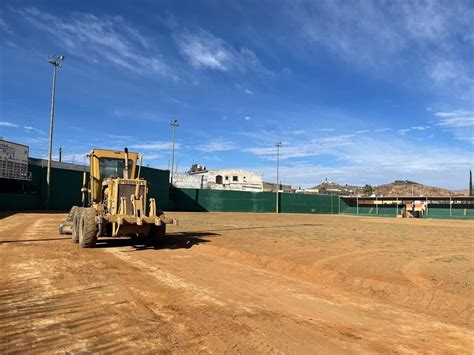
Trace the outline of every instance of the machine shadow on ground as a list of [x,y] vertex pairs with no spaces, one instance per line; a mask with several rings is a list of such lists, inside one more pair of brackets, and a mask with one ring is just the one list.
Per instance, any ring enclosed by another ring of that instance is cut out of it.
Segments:
[[146,242],[145,238],[107,238],[99,239],[95,247],[96,248],[132,247],[137,251],[144,250],[180,249],[187,249],[191,248],[195,245],[197,245],[210,242],[210,240],[202,237],[212,237],[219,236],[220,234],[209,232],[181,232],[177,233],[167,233],[163,239],[154,244],[148,243]]

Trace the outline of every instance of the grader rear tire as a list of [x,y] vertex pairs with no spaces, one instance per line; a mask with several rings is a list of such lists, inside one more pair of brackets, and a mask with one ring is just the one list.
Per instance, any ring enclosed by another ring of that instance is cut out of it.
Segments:
[[79,244],[82,248],[86,248],[95,247],[97,240],[97,231],[98,229],[96,221],[96,213],[94,208],[84,208],[81,217],[79,227]]
[[72,221],[72,236],[71,238],[74,243],[78,243],[79,241],[79,229],[80,221],[83,209],[85,208],[81,207],[77,207],[74,212],[73,218]]

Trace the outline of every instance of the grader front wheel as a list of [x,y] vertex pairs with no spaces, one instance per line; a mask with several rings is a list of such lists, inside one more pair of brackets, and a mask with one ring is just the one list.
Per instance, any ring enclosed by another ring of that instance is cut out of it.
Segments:
[[82,212],[84,208],[80,207],[77,207],[74,212],[73,218],[72,221],[72,236],[71,238],[74,243],[78,243],[79,241],[79,229]]
[[84,248],[94,247],[97,241],[97,232],[96,213],[94,208],[84,208],[81,215],[79,227],[79,245]]
[[65,221],[60,224],[58,229],[60,234],[71,234],[72,232],[73,224],[73,220],[75,213],[75,212],[78,207],[79,206],[73,206],[67,216]]

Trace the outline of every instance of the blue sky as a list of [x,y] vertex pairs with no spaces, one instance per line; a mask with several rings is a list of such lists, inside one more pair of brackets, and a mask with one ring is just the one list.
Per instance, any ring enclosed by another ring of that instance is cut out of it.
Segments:
[[167,169],[170,159],[171,133],[170,120],[178,119],[176,160],[180,172],[195,162],[211,168],[243,168],[261,172],[267,182],[275,179],[275,142],[282,141],[281,182],[307,187],[316,185],[327,177],[332,181],[354,184],[381,184],[398,178],[451,188],[466,188],[469,169],[473,167],[474,87],[474,3],[470,1],[225,1],[118,1],[110,2],[88,1],[14,1],[2,0],[0,23],[1,59],[0,137],[29,145],[32,156],[45,157],[47,153],[52,68],[47,61],[50,54],[65,54],[64,67],[58,72],[54,137],[54,152],[62,146],[65,160],[83,161],[83,154],[93,147],[121,149],[125,146],[145,154],[145,164]]

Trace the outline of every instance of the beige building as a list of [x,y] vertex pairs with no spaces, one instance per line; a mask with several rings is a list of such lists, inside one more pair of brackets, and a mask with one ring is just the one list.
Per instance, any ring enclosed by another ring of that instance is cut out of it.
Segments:
[[173,178],[173,186],[181,188],[212,189],[221,190],[248,191],[255,192],[259,192],[263,191],[263,184],[262,175],[254,172],[238,169],[221,169],[209,170],[205,167],[195,164],[189,171],[184,174],[176,174]]

